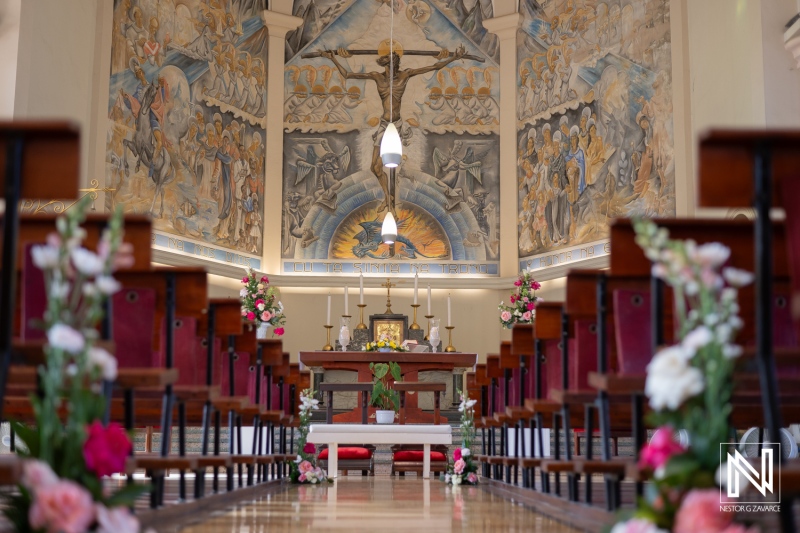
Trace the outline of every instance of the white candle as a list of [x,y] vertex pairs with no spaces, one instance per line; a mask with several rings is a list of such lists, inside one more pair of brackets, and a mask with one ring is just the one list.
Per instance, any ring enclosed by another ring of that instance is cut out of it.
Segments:
[[331,296],[330,291],[327,298],[327,318],[326,325],[331,325]]
[[344,286],[344,309],[345,307],[344,315],[349,316],[348,299],[349,294],[349,290],[348,286]]
[[427,310],[427,314],[428,316],[432,316],[431,309],[431,288],[430,284],[428,284],[427,289],[427,300],[428,298],[427,305],[428,305]]
[[359,280],[360,284],[360,305],[364,305],[364,282],[363,273],[362,273]]
[[451,298],[450,294],[448,294],[447,307],[447,324],[449,328],[451,325]]
[[415,274],[414,283],[414,305],[418,305],[418,274],[419,273]]

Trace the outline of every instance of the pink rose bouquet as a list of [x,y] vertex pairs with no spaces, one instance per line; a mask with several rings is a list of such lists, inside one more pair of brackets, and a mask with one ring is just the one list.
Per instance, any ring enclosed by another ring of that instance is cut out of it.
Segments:
[[529,271],[523,271],[514,283],[515,289],[510,298],[511,305],[506,305],[503,301],[498,307],[500,314],[500,321],[503,328],[510,329],[514,323],[531,323],[534,319],[535,307],[543,300],[535,295],[536,291],[542,286],[534,279]]
[[269,284],[269,279],[265,276],[258,276],[253,269],[248,269],[246,276],[242,278],[243,287],[240,291],[240,295],[242,316],[255,325],[268,324],[277,327],[272,334],[279,336],[284,333],[283,325],[286,319],[283,306],[279,299],[279,294],[277,289]]

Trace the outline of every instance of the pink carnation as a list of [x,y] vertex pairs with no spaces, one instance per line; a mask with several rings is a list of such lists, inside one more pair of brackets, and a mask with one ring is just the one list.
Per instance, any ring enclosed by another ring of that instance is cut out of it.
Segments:
[[306,481],[306,477],[305,473],[301,473],[298,479],[299,482],[304,482]]
[[507,322],[511,320],[511,313],[508,311],[503,311],[501,314],[501,320],[505,322]]
[[510,297],[510,301],[513,305],[514,304],[516,300],[516,296],[515,295],[511,295]]
[[91,494],[79,485],[71,481],[62,480],[51,485],[39,488],[35,493],[32,505],[29,510],[28,519],[33,529],[44,529],[49,533],[84,533],[95,520],[95,509]]
[[250,321],[254,321],[255,319],[255,313],[251,311],[247,313],[246,318]]
[[282,336],[285,332],[284,328],[283,327],[282,327],[275,328],[274,333],[274,334],[278,336]]
[[247,277],[243,277],[242,279],[242,283],[246,284],[249,283],[249,278]]
[[303,449],[303,452],[307,454],[314,454],[316,451],[315,445],[312,443],[306,443]]
[[59,479],[48,464],[42,461],[34,460],[29,460],[24,462],[23,468],[22,485],[31,491],[35,491],[43,487],[49,486],[57,483]]
[[668,426],[663,426],[657,430],[650,443],[643,447],[640,454],[639,468],[651,468],[655,470],[665,465],[672,456],[678,454],[682,453],[686,450],[681,444],[674,439],[673,429]]
[[457,461],[461,459],[462,457],[461,450],[462,449],[458,448],[454,450],[453,455],[454,461]]
[[467,482],[474,484],[477,483],[478,479],[476,473],[472,472],[467,475]]
[[462,474],[466,465],[465,461],[462,459],[458,459],[454,464],[454,473],[458,475]]
[[719,489],[692,490],[686,495],[677,513],[673,531],[677,533],[723,533],[733,520],[733,513],[720,511]]
[[87,468],[99,476],[107,476],[124,471],[125,462],[132,449],[132,443],[120,424],[112,422],[106,428],[98,421],[94,421],[87,429],[87,437],[83,447],[83,456]]
[[254,305],[257,307],[262,304],[266,304],[265,303],[263,299],[257,299]]
[[534,310],[535,308],[535,303],[533,302],[529,302],[527,305],[527,309],[530,311]]
[[314,469],[313,465],[308,461],[304,459],[298,466],[299,471],[303,474],[313,471]]
[[241,313],[242,317],[246,317],[247,316],[247,312],[246,310],[242,310]]
[[518,279],[514,283],[515,286],[520,287],[522,285],[522,281]]
[[531,285],[532,289],[534,290],[538,290],[541,288],[541,284],[539,282],[535,281],[533,281]]
[[269,283],[268,277],[266,276],[262,276],[260,280],[263,283]]

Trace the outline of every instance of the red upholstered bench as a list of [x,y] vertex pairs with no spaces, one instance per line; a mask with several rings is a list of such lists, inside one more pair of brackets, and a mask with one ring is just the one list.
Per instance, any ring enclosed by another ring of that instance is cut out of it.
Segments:
[[[375,449],[373,445],[352,444],[339,446],[337,455],[338,461],[338,469],[345,473],[349,470],[361,470],[362,475],[374,475],[374,463],[373,458]],[[372,383],[321,383],[319,389],[327,395],[326,424],[333,424],[333,392],[361,392],[362,424],[367,424],[367,410],[368,396],[373,387]],[[318,459],[320,468],[328,470],[328,447],[321,447]]]
[[[398,473],[402,478],[406,472],[415,472],[421,476],[423,465],[423,452],[417,445],[396,445],[392,447],[392,464],[391,475]],[[446,472],[448,465],[448,449],[446,445],[433,445],[431,448],[431,470],[434,474]]]

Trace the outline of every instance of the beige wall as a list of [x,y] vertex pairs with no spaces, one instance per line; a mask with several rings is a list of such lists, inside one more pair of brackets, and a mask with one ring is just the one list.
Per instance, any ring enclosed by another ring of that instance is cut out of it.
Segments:
[[17,61],[20,27],[21,0],[3,0],[0,4],[0,52],[0,101],[0,119],[7,119],[13,117],[14,109]]
[[[676,168],[679,216],[694,213],[694,152],[699,134],[711,126],[800,127],[800,77],[790,55],[783,47],[783,26],[798,9],[798,0],[672,0],[673,83]],[[20,5],[18,53],[13,50],[13,29],[6,37],[12,46],[4,46],[4,32],[0,29],[0,112],[13,109],[16,117],[62,117],[76,120],[84,127],[84,183],[103,172],[110,46],[111,0],[2,0],[6,4]],[[509,338],[498,326],[496,305],[509,297],[511,280],[435,281],[434,312],[441,317],[446,310],[446,293],[452,292],[455,329],[454,345],[459,349],[478,352],[483,359],[486,353],[496,351],[500,340]],[[341,314],[341,285],[332,288],[328,278],[300,279],[281,276],[272,278],[283,288],[283,301],[290,317],[285,344],[294,357],[299,350],[319,348],[324,342],[325,294],[334,291],[334,314]],[[212,295],[236,297],[239,282],[211,275]],[[548,300],[563,299],[563,278],[546,281],[541,295]],[[385,300],[380,289],[367,290],[368,312],[383,312]],[[410,311],[411,295],[409,289],[396,289],[395,310]],[[2,82],[9,84],[3,70],[16,69],[15,93],[2,89]],[[273,0],[275,10],[290,12],[291,0]],[[514,4],[497,0],[496,9],[498,17],[509,12],[498,7]],[[272,86],[282,86],[283,72],[278,68],[270,73],[282,81]],[[268,168],[282,168],[280,161],[270,161]],[[277,265],[275,258],[265,258],[265,265]],[[269,112],[281,106],[276,96]],[[504,239],[515,238],[506,232]]]

